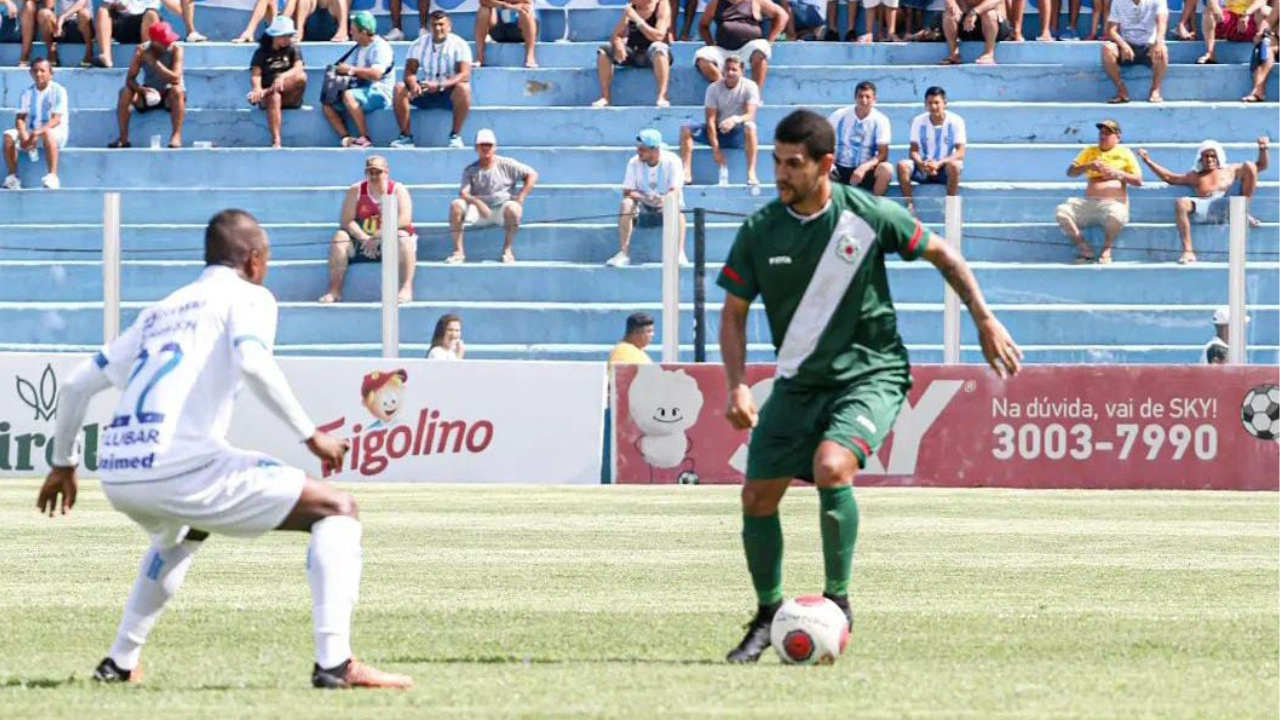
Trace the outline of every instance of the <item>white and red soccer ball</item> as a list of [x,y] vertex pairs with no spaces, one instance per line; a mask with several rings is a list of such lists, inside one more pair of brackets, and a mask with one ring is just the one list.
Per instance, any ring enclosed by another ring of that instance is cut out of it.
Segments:
[[831,664],[846,650],[849,638],[848,620],[840,607],[830,600],[820,595],[804,595],[785,601],[775,614],[771,628],[771,643],[784,663],[807,665]]

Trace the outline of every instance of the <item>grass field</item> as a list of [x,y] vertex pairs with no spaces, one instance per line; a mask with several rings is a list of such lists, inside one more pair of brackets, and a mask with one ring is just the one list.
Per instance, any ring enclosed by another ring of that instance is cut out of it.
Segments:
[[[771,653],[755,668],[721,664],[754,607],[738,539],[736,488],[365,486],[356,489],[365,523],[365,574],[355,633],[357,653],[374,664],[416,676],[414,691],[324,693],[308,688],[311,648],[304,536],[279,534],[253,542],[214,538],[208,543],[144,652],[145,686],[99,688],[87,678],[108,645],[146,539],[109,507],[95,484],[86,483],[73,516],[51,520],[35,514],[33,482],[5,482],[0,497],[0,718],[415,718],[1138,718],[1276,718],[1278,692],[1280,513],[1276,494],[879,489],[859,490],[863,522],[855,566],[856,625],[850,650],[834,668],[782,667]],[[804,488],[783,503],[788,593],[821,590],[816,495]]]

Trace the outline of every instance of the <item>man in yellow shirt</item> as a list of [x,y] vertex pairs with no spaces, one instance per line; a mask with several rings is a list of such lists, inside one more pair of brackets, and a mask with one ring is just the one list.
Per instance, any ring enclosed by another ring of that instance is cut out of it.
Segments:
[[609,365],[620,364],[647,364],[652,362],[651,358],[644,352],[644,348],[651,343],[654,332],[654,318],[647,313],[637,312],[627,318],[624,338],[614,347],[609,356],[608,361]]
[[1104,231],[1104,243],[1097,260],[1101,264],[1110,264],[1112,245],[1116,237],[1129,220],[1127,186],[1142,186],[1141,170],[1136,158],[1128,148],[1120,145],[1121,128],[1117,121],[1109,119],[1096,124],[1099,134],[1098,144],[1082,150],[1067,170],[1068,177],[1086,176],[1087,184],[1084,197],[1070,199],[1057,207],[1056,220],[1063,231],[1078,247],[1077,263],[1092,262],[1095,258],[1091,247],[1081,234],[1082,228],[1100,224]]

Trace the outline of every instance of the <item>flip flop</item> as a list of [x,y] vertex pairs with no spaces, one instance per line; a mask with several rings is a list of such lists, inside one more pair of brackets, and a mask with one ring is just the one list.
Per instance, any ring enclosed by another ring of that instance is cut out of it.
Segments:
[[1200,65],[1214,65],[1218,64],[1216,59],[1212,58],[1207,55],[1205,55],[1198,58],[1195,62],[1195,64]]
[[465,255],[455,252],[447,257],[443,263],[453,265],[465,263]]
[[127,141],[121,141],[117,139],[108,144],[108,149],[118,149],[131,148],[132,146],[131,142]]
[[1107,104],[1114,105],[1122,104],[1126,104],[1130,102],[1129,98],[1125,96],[1117,95],[1107,100]]
[[1265,102],[1265,97],[1259,97],[1256,93],[1252,93],[1241,99],[1241,103],[1254,103]]
[[944,66],[956,66],[962,64],[962,59],[953,57],[948,57],[943,59],[939,63],[939,65]]
[[331,293],[326,293],[319,298],[318,298],[317,302],[321,304],[333,304],[338,302],[338,298]]
[[1097,259],[1094,255],[1090,254],[1079,253],[1074,260],[1074,264],[1079,265],[1090,264],[1096,262]]
[[1197,263],[1197,259],[1194,253],[1186,253],[1184,252],[1177,261],[1178,265],[1185,265]]
[[1112,263],[1112,258],[1110,250],[1104,250],[1099,256],[1097,262],[1101,265],[1106,265]]

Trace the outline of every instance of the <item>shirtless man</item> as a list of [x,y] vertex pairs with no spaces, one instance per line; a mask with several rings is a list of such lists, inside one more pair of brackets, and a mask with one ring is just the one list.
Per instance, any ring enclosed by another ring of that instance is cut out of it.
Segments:
[[[1171,185],[1180,185],[1192,188],[1194,196],[1175,199],[1176,224],[1182,241],[1183,251],[1178,263],[1183,264],[1194,263],[1197,259],[1192,247],[1190,224],[1220,224],[1228,222],[1230,201],[1227,193],[1239,181],[1240,195],[1246,198],[1246,204],[1255,192],[1259,173],[1268,169],[1268,136],[1262,136],[1257,139],[1258,153],[1256,161],[1227,165],[1224,147],[1216,141],[1206,140],[1200,145],[1197,162],[1191,170],[1178,175],[1155,162],[1144,148],[1137,149],[1138,155],[1161,180]],[[1249,215],[1249,225],[1256,227],[1261,223]]]

